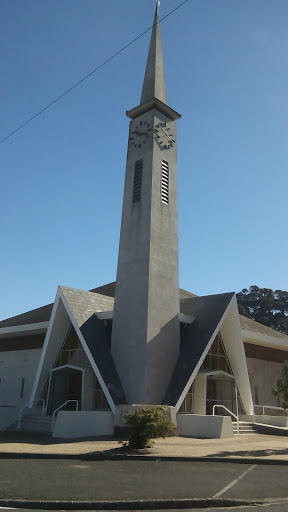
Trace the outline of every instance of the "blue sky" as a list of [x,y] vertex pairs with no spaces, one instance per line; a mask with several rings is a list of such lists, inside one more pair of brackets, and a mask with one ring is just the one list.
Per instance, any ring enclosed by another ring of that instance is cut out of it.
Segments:
[[[251,285],[288,290],[287,256],[288,246],[286,227],[288,178],[288,65],[287,0],[191,0],[162,23],[169,105],[182,114],[178,129],[180,286],[200,295],[240,290]],[[87,290],[115,279],[129,122],[124,113],[139,103],[149,41],[148,34],[35,120],[0,146],[1,194],[0,319],[17,314],[53,301],[59,284]],[[155,6],[154,0],[48,0],[2,0],[0,21],[1,97],[0,140],[14,129],[151,25]],[[161,16],[165,15],[179,4],[182,0],[161,0]]]

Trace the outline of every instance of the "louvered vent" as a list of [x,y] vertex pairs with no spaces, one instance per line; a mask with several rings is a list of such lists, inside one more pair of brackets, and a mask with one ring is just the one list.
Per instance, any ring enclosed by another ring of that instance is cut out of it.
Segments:
[[167,161],[162,160],[161,181],[161,201],[165,204],[169,205],[169,165]]
[[141,198],[142,179],[143,161],[142,159],[135,162],[134,176],[133,197],[133,203],[138,202],[140,202]]

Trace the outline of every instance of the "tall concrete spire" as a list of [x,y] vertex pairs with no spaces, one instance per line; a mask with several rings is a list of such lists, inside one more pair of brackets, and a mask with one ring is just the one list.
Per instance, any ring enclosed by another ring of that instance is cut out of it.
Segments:
[[158,99],[164,103],[167,103],[163,55],[161,33],[158,2],[157,2],[153,25],[148,56],[140,105],[154,98]]
[[114,312],[112,331],[111,351],[128,404],[161,404],[178,358],[180,346],[178,255],[177,188],[176,149],[177,142],[175,121],[181,116],[167,105],[161,38],[157,5],[154,20],[142,94],[141,103],[126,113],[130,120],[126,171],[115,295]]

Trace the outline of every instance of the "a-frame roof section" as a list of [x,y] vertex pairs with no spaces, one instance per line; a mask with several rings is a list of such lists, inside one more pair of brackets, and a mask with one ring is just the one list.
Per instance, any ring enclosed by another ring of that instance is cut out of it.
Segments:
[[214,333],[216,336],[218,327],[234,295],[234,292],[225,294],[188,298],[180,301],[180,309],[181,313],[195,317],[195,322],[184,327],[181,334],[181,343],[180,354],[163,402],[172,405],[176,405],[188,381],[199,363],[205,356],[208,349],[208,343],[212,344]]
[[96,312],[113,311],[114,300],[113,298],[95,293],[64,287],[60,287],[64,297],[91,354],[115,405],[126,403],[126,399],[122,389],[121,383],[111,354],[109,343],[109,335],[103,321],[98,318]]

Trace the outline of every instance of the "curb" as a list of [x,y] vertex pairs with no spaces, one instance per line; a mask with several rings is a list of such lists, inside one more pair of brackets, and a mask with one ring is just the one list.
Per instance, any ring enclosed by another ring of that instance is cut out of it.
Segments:
[[206,498],[196,499],[190,499],[147,500],[109,501],[36,501],[9,499],[0,499],[0,507],[21,508],[47,510],[151,510],[174,509],[185,509],[227,507],[253,506],[284,501],[285,500],[267,499],[253,499],[249,500],[237,499],[222,499]]
[[162,456],[147,455],[125,454],[106,454],[98,453],[76,454],[68,454],[22,453],[0,452],[0,459],[44,459],[65,460],[100,461],[117,460],[121,461],[128,460],[159,461],[184,462],[235,463],[244,464],[275,465],[288,465],[288,460],[278,459],[270,459],[242,457],[243,458],[231,457],[206,456],[200,457]]

